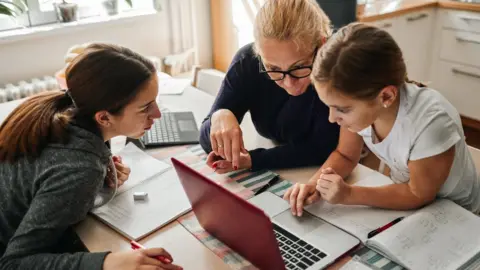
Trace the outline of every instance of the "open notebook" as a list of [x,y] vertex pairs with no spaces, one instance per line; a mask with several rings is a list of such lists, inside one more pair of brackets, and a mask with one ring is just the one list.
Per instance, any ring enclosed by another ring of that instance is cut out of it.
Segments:
[[[323,202],[306,207],[307,211],[348,232],[360,239],[366,246],[384,255],[405,267],[411,269],[470,269],[471,264],[478,262],[480,251],[480,235],[477,231],[480,226],[480,218],[472,213],[451,201],[442,199],[416,211],[398,211],[386,210],[362,206],[333,205]],[[393,183],[390,179],[374,171],[372,174],[355,184],[363,186],[379,186]],[[386,230],[368,239],[368,233],[389,223],[400,217],[405,218]]]
[[[94,216],[111,227],[124,236],[129,239],[138,240],[169,223],[190,210],[191,206],[183,190],[183,188],[175,172],[170,165],[151,156],[141,150],[130,142],[127,146],[118,153],[122,158],[124,163],[130,166],[131,172],[128,180],[119,189],[116,196],[108,203],[91,211]],[[136,192],[148,192],[147,199],[142,201],[135,201],[132,195]]]
[[[381,227],[400,217],[408,216],[415,211],[400,211],[388,210],[363,206],[339,205],[333,205],[323,201],[307,206],[305,209],[312,214],[346,231],[355,236],[364,243],[366,242],[368,233]],[[389,178],[377,172],[373,171],[368,175],[354,185],[361,186],[370,186],[370,187],[387,185],[394,183]]]
[[477,231],[480,227],[480,218],[449,200],[440,200],[419,210],[385,231],[367,240],[365,244],[369,247],[383,254],[409,269],[465,269],[477,261],[480,253],[480,235]]

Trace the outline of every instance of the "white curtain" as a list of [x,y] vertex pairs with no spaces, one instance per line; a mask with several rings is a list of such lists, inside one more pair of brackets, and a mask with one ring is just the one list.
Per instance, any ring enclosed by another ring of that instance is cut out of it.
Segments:
[[175,67],[176,72],[185,72],[190,70],[195,63],[195,56],[197,52],[194,38],[195,30],[193,20],[193,0],[165,0],[165,6],[166,14],[168,14],[168,19],[170,27],[170,50],[172,54],[165,60]]

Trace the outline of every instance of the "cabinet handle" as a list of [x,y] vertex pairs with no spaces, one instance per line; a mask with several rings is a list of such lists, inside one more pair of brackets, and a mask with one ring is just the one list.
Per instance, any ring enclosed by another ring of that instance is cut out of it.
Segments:
[[480,74],[478,74],[471,72],[461,70],[457,68],[452,68],[452,72],[454,73],[463,75],[471,77],[478,78],[480,79]]
[[381,25],[380,28],[389,28],[393,25],[390,23],[385,23]]
[[461,16],[460,19],[462,19],[466,21],[480,21],[480,18],[479,17]]
[[411,22],[414,21],[422,19],[428,17],[428,14],[423,13],[421,14],[420,14],[416,16],[407,17],[407,21]]
[[471,43],[480,44],[480,40],[472,39],[473,38],[468,38],[457,36],[456,39],[460,42],[466,42]]

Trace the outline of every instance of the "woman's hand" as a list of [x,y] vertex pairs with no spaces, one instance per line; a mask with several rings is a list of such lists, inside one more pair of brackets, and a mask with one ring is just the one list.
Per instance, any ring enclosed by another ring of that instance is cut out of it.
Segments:
[[249,169],[252,167],[251,158],[248,152],[246,154],[242,153],[240,153],[239,161],[237,167],[234,167],[233,163],[223,159],[223,158],[217,155],[212,151],[208,156],[207,159],[207,165],[215,170],[216,173],[222,174],[230,172],[235,170],[242,169]]
[[293,215],[302,216],[303,212],[303,207],[318,201],[321,198],[319,194],[316,189],[315,184],[310,183],[306,184],[301,184],[297,183],[289,188],[284,195],[284,199],[290,202],[291,211]]
[[319,180],[318,179],[316,189],[321,195],[322,199],[332,204],[345,204],[346,200],[347,200],[351,193],[351,186],[345,182],[343,178],[339,175],[331,168],[328,168],[323,170]]
[[[128,166],[122,163],[122,158],[119,156],[113,156],[113,161],[115,166],[117,177],[118,182],[117,186],[119,187],[124,184],[125,181],[127,181],[130,174],[131,170]],[[109,186],[113,188],[114,187],[114,183],[109,179]]]
[[211,120],[210,138],[211,142],[212,150],[216,155],[221,157],[232,164],[233,170],[236,170],[240,168],[242,160],[241,153],[246,154],[248,153],[244,146],[242,131],[234,114],[229,109],[222,109],[217,111],[212,115]]
[[112,253],[108,254],[105,258],[103,266],[103,270],[181,270],[181,267],[173,264],[164,264],[159,259],[154,258],[161,255],[167,258],[173,262],[173,260],[170,254],[162,248],[151,248],[149,249]]
[[122,158],[119,156],[113,156],[113,159],[117,173],[118,185],[119,186],[123,185],[124,182],[128,180],[129,174],[130,176],[131,171],[130,167],[122,162]]

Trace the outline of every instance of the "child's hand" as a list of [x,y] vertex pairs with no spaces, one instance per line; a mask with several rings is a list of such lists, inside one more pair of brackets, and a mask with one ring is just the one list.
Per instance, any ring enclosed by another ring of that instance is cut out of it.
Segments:
[[316,189],[320,192],[322,199],[332,204],[344,204],[346,200],[350,195],[351,191],[351,187],[346,183],[343,178],[339,175],[331,168],[328,168],[323,170],[317,183]]

